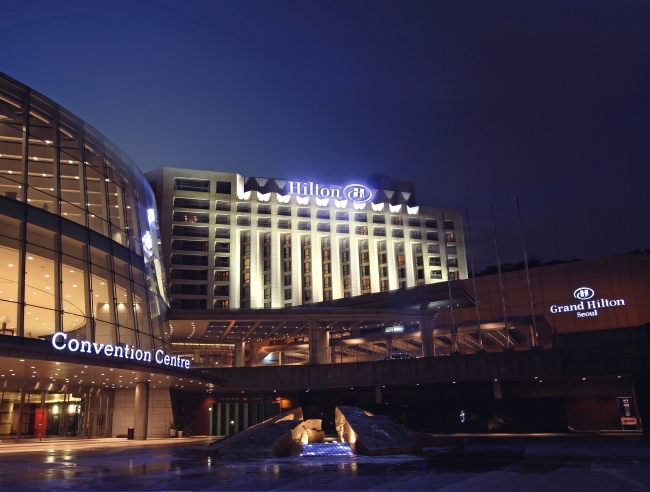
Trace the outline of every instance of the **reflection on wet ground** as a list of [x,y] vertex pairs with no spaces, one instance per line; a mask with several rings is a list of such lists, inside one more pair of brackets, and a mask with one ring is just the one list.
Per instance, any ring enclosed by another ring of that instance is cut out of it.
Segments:
[[0,455],[0,487],[4,490],[247,490],[547,490],[586,490],[591,491],[650,490],[650,445],[643,439],[604,438],[477,437],[473,438],[445,438],[445,448],[428,448],[416,455],[376,457],[354,456],[298,456],[265,460],[220,460],[204,455],[206,441],[188,441],[187,445],[166,443],[121,449],[119,445],[105,449],[59,449],[51,445],[48,450]]

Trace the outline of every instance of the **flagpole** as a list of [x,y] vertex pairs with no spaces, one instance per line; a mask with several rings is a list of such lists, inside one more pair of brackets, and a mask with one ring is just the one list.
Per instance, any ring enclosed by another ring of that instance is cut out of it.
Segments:
[[510,338],[508,328],[506,301],[504,291],[502,275],[500,258],[498,246],[497,233],[493,207],[490,203],[490,209],[492,221],[495,247],[497,262],[499,284],[501,297],[503,314],[504,320],[504,328],[506,336],[506,349],[510,348]]
[[532,346],[534,347],[538,346],[538,333],[536,323],[536,319],[533,294],[529,271],[527,252],[525,241],[520,208],[518,198],[515,198],[516,207],[520,232],[522,246],[524,258],[526,277],[529,293],[532,321],[534,339],[532,341]]
[[452,293],[450,279],[450,275],[448,253],[448,247],[447,236],[445,226],[445,219],[444,212],[442,212],[442,221],[444,238],[445,254],[446,268],[448,288],[449,301],[452,326],[451,334],[452,336],[452,353],[458,353],[458,348],[457,335],[455,327],[454,313],[452,297]]
[[468,241],[472,279],[473,291],[475,303],[477,324],[477,330],[479,342],[479,350],[484,350],[483,336],[482,338],[480,315],[478,304],[478,298],[475,277],[475,272],[473,254],[471,236],[471,231],[468,207],[466,207],[467,227],[468,237]]

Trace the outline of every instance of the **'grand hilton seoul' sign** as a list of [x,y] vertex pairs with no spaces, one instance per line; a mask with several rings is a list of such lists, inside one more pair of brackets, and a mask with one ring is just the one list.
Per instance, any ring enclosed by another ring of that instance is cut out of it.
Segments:
[[604,298],[594,299],[595,291],[588,287],[580,287],[574,291],[574,296],[579,302],[577,304],[557,305],[552,305],[550,308],[551,313],[556,314],[560,313],[575,312],[577,318],[598,316],[598,309],[621,306],[625,306],[625,299],[619,299],[612,300]]
[[137,349],[135,347],[127,345],[123,346],[112,346],[114,345],[71,339],[66,342],[67,338],[67,334],[62,332],[57,332],[52,338],[52,344],[55,349],[62,350],[99,355],[152,363],[154,361],[158,364],[162,365],[189,369],[190,363],[189,359],[183,359],[178,356],[169,356],[161,349],[155,350],[152,362],[152,351]]

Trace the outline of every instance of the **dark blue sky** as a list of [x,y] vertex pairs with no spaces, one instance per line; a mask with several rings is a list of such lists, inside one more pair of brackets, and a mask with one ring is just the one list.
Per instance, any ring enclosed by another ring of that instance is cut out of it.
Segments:
[[521,2],[508,4],[418,1],[168,1],[1,1],[0,70],[39,91],[92,124],[129,154],[144,171],[162,166],[232,171],[251,176],[271,176],[340,184],[363,179],[375,172],[415,182],[420,205],[470,209],[478,267],[495,263],[488,206],[494,203],[504,261],[519,261],[521,255],[513,198],[520,197],[530,254],[546,259],[599,256],[650,247],[649,160],[650,156],[650,1]]

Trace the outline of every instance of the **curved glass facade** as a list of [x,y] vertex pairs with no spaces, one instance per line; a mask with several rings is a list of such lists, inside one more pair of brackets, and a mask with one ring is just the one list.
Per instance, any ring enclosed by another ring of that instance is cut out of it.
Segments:
[[116,345],[128,344],[146,350],[162,348],[171,353],[166,316],[168,304],[156,206],[154,194],[141,172],[123,152],[92,127],[43,96],[0,73],[0,334],[48,339],[57,331],[67,332],[69,338]]

